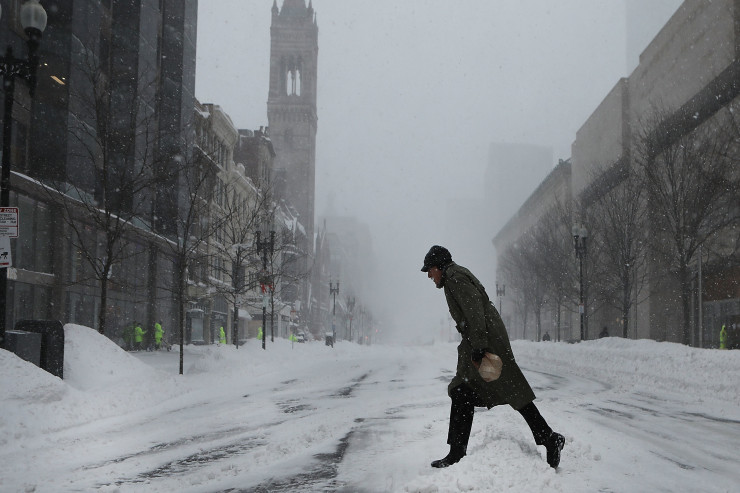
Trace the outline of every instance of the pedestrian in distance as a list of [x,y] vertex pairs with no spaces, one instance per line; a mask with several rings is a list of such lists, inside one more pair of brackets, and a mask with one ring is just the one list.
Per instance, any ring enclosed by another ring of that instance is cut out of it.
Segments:
[[144,336],[147,332],[142,329],[138,321],[135,323],[134,330],[135,348],[137,351],[142,349],[142,345]]
[[599,338],[602,338],[609,337],[609,334],[607,326],[604,326],[602,330],[599,335]]
[[720,331],[719,336],[720,345],[719,348],[722,349],[727,349],[727,333],[726,326],[727,325],[723,324]]
[[161,320],[155,323],[155,325],[154,340],[155,338],[155,350],[159,350],[161,346],[162,340],[164,333],[164,331],[161,324]]
[[127,351],[132,351],[135,346],[135,336],[134,334],[135,322],[132,324],[130,324],[124,327],[122,336],[123,338],[125,349]]
[[225,345],[226,343],[226,335],[223,327],[222,325],[219,329],[219,343]]
[[[555,469],[559,465],[561,452],[565,442],[564,437],[551,429],[534,404],[535,395],[515,360],[503,321],[478,279],[467,269],[453,262],[450,252],[444,247],[433,245],[425,257],[422,269],[439,289],[443,289],[450,313],[461,336],[461,341],[457,349],[458,356],[456,374],[448,386],[448,395],[452,399],[447,443],[451,446],[448,455],[431,463],[432,467],[444,468],[459,462],[466,454],[476,406],[490,408],[499,405],[507,404],[520,413],[531,429],[536,444],[546,446],[548,464]],[[497,355],[501,364],[499,377],[490,381],[484,379],[478,371],[485,357],[487,362],[492,359],[491,354]]]
[[551,338],[548,331],[546,331],[542,338],[542,341],[550,341],[551,339]]

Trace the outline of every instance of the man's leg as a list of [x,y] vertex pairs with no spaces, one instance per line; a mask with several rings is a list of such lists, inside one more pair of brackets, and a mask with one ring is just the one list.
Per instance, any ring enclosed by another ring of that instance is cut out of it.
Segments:
[[461,458],[465,456],[472,425],[474,413],[474,403],[477,397],[474,391],[464,384],[454,388],[451,392],[451,403],[449,427],[447,443],[450,445],[450,451],[445,458],[432,462],[432,467],[441,468],[447,467],[458,462]]
[[547,450],[547,461],[550,466],[556,469],[559,464],[560,460],[560,453],[564,445],[565,441],[564,437],[551,429],[533,402],[531,402],[518,411],[524,418],[532,431],[536,444],[545,446]]

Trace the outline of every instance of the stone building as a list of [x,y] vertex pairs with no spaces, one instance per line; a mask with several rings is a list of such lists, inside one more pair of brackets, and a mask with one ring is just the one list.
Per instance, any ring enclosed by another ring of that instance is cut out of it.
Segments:
[[[651,157],[660,160],[672,144],[683,138],[697,136],[703,133],[721,135],[737,125],[736,116],[740,103],[740,7],[735,0],[686,0],[641,54],[639,64],[629,76],[619,80],[577,132],[572,148],[572,198],[579,207],[574,209],[573,222],[585,221],[600,196],[624,186],[643,160],[645,143],[663,142]],[[673,263],[676,259],[658,253],[657,245],[670,242],[655,215],[643,231],[651,241],[651,249],[645,254],[646,266],[638,273],[645,276],[642,294],[630,293],[636,306],[629,315],[630,337],[647,338],[713,347],[721,323],[735,324],[740,317],[740,273],[737,256],[737,232],[739,227],[737,195],[725,194],[725,189],[716,189],[718,196],[709,199],[727,203],[724,229],[715,231],[705,241],[705,252],[693,250],[683,275]],[[624,322],[619,313],[604,307],[605,301],[592,291],[587,312],[592,337],[604,324],[615,334],[615,326]],[[681,285],[690,288],[690,334],[683,332],[684,320]],[[727,191],[737,186],[737,139],[728,159],[734,160],[734,175],[730,172]],[[650,214],[657,214],[658,197],[647,195],[645,209]],[[516,241],[516,235],[508,235],[506,226],[497,236],[503,245]],[[660,113],[662,120],[655,120],[656,113]],[[699,292],[700,278],[704,289]]]
[[[314,237],[315,171],[315,160],[317,121],[317,83],[318,29],[312,2],[306,6],[305,0],[284,0],[280,10],[275,0],[272,10],[269,88],[267,107],[270,135],[275,151],[275,189],[280,191],[281,198],[294,207],[305,230],[305,243],[297,246],[304,253],[298,270],[307,273],[311,269]],[[298,298],[304,310],[310,310],[308,276],[302,283]]]

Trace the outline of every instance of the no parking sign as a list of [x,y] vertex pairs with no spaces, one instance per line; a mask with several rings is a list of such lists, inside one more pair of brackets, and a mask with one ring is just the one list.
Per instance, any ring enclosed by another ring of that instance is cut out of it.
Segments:
[[6,268],[12,266],[12,261],[10,247],[10,237],[6,236],[0,236],[0,268]]
[[18,207],[0,207],[0,237],[5,236],[14,238],[18,238]]
[[0,268],[12,266],[12,262],[10,246],[10,238],[18,238],[18,207],[0,207]]

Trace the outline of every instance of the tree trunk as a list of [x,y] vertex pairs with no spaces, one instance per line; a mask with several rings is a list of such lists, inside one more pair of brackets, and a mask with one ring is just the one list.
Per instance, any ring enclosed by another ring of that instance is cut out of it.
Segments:
[[274,286],[272,286],[270,294],[271,312],[270,316],[271,338],[271,342],[274,342]]
[[691,297],[691,287],[688,278],[688,270],[687,266],[682,266],[679,271],[681,278],[681,294],[682,316],[682,343],[685,345],[690,345],[691,339],[691,329],[690,325],[691,309],[690,305]]
[[[232,336],[235,347],[238,349],[239,345],[238,339],[239,325],[238,312],[239,308],[235,300],[234,305],[232,328]],[[236,296],[235,299],[236,301]]]
[[108,287],[107,282],[107,270],[102,277],[101,282],[101,298],[98,316],[98,331],[101,335],[105,335],[106,318],[107,294]]
[[[628,324],[630,309],[630,294],[631,288],[628,283],[623,285],[622,313],[622,338],[628,338]],[[629,273],[627,273],[627,278],[629,278]]]
[[177,274],[178,278],[177,281],[178,285],[177,294],[177,303],[178,317],[179,339],[180,349],[179,360],[179,374],[184,375],[184,344],[185,322],[185,301],[186,277],[183,266],[184,262],[182,260],[178,260]]

